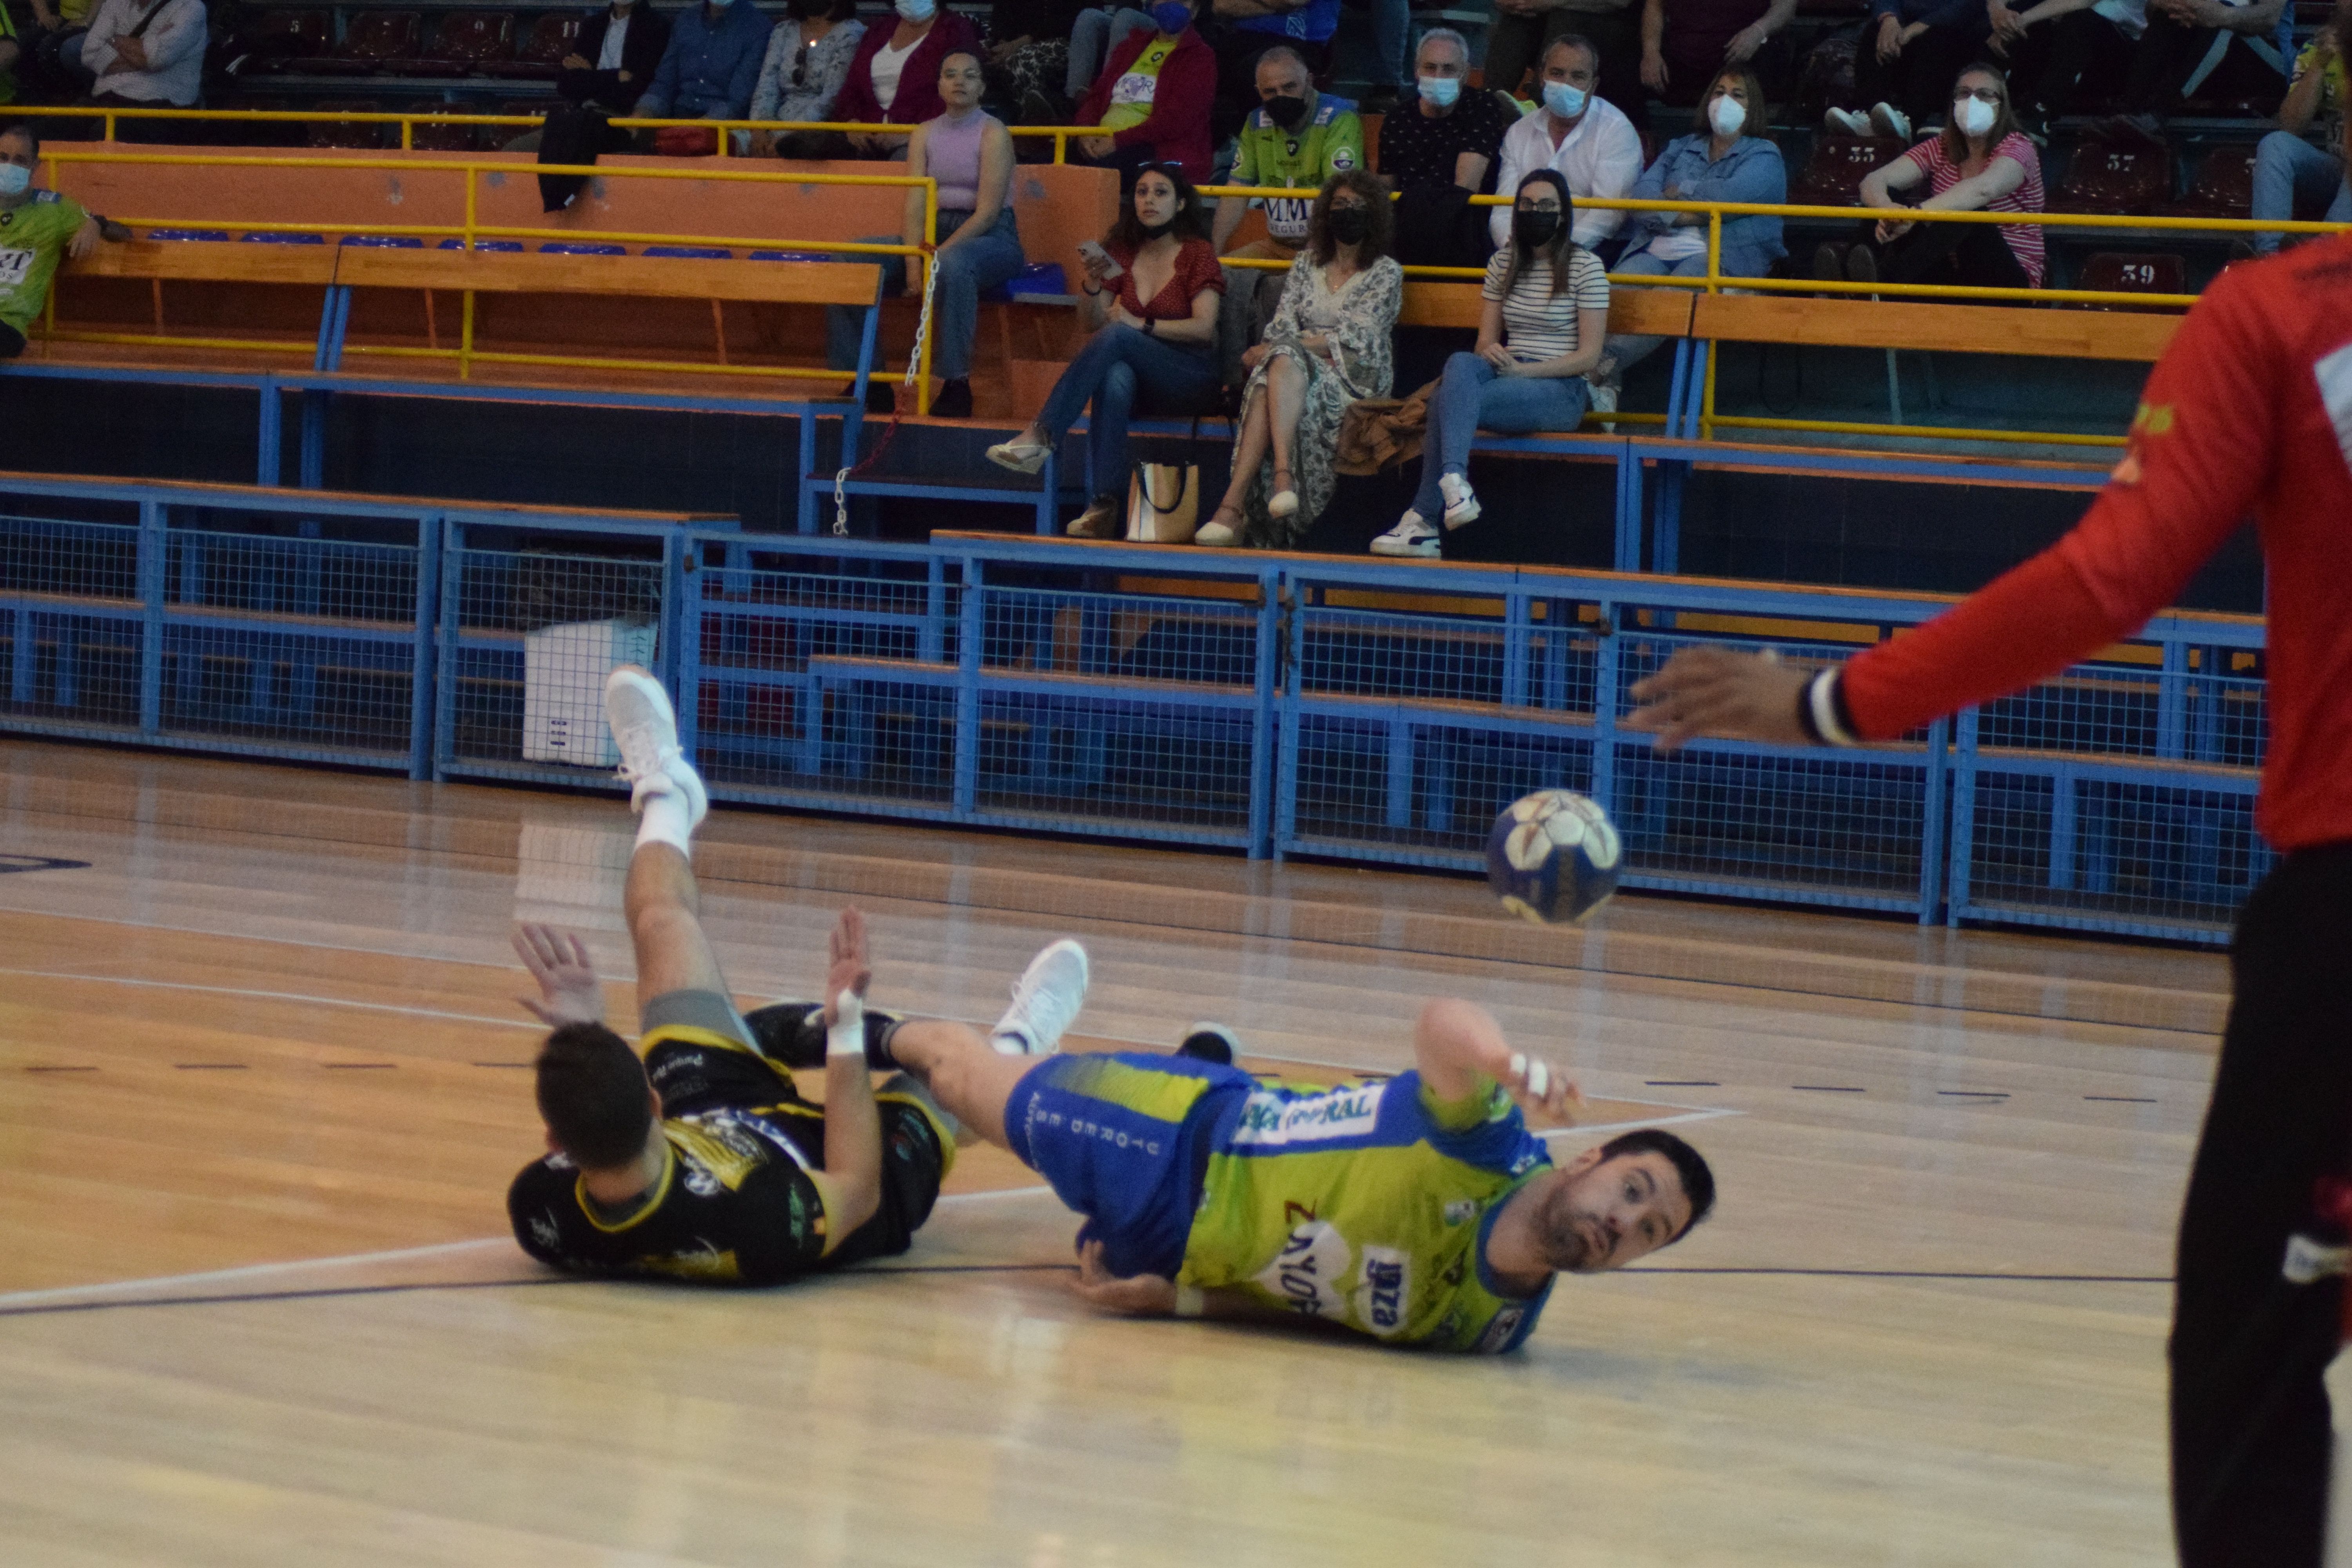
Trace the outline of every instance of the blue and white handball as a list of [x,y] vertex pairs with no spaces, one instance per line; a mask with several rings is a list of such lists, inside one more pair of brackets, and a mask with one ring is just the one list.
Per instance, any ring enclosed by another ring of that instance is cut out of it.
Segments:
[[1622,854],[1621,837],[1602,808],[1589,797],[1565,789],[1544,789],[1520,798],[1499,814],[1489,838],[1487,853],[1488,882],[1505,908],[1532,922],[1582,921],[1612,898],[1619,883]]

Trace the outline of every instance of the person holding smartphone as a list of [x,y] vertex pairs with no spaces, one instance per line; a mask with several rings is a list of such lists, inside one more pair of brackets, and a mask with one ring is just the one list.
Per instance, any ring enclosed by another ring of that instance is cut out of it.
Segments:
[[1223,278],[1201,214],[1200,198],[1180,167],[1159,163],[1141,170],[1118,223],[1097,248],[1081,250],[1085,262],[1080,316],[1092,333],[1085,347],[1062,374],[1037,416],[1012,440],[987,448],[990,461],[1017,473],[1035,474],[1089,402],[1088,441],[1094,491],[1090,503],[1066,531],[1080,538],[1111,538],[1118,531],[1129,475],[1128,426],[1132,414],[1192,414],[1211,407],[1219,388],[1213,345]]

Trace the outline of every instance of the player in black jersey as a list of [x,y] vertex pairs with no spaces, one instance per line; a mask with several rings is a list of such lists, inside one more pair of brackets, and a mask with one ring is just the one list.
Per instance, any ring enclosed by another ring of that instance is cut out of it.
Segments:
[[[566,1270],[761,1286],[850,1261],[903,1252],[930,1211],[955,1152],[950,1124],[922,1089],[902,1073],[875,1090],[870,1066],[890,1066],[889,1045],[902,1031],[972,1033],[962,1024],[905,1020],[865,1009],[871,962],[862,916],[845,910],[831,937],[824,1004],[762,1010],[771,1050],[737,1010],[699,922],[689,836],[708,808],[703,784],[677,745],[675,714],[658,683],[643,670],[625,666],[608,679],[604,705],[641,820],[624,898],[638,972],[642,1057],[605,1024],[601,984],[579,937],[541,926],[523,926],[514,942],[541,993],[524,1005],[552,1027],[536,1064],[537,1095],[551,1152],[519,1173],[508,1196],[516,1239],[534,1258]],[[1076,1006],[1040,1005],[1026,977],[991,1044],[1009,1053],[1051,1052]],[[790,1068],[823,1064],[827,1077],[824,1106],[797,1095]],[[1069,965],[1056,943],[1039,962]]]

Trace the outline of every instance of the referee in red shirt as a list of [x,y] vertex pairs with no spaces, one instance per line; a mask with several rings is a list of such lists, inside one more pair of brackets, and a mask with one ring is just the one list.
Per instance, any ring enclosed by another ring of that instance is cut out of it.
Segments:
[[2338,1344],[2341,1279],[2294,1286],[2281,1276],[2289,1237],[2310,1223],[2316,1179],[2352,1169],[2352,234],[2225,271],[2191,309],[2148,381],[2124,458],[2076,530],[1932,622],[1817,674],[1712,647],[1685,649],[1632,691],[1643,707],[1630,720],[1669,751],[1701,734],[1789,744],[1891,740],[1937,717],[2031,686],[2142,627],[2250,514],[2257,522],[2269,571],[2268,683],[2271,731],[2256,824],[2285,858],[2246,902],[2232,947],[2233,1001],[2180,1223],[2171,1364],[2172,1489],[2177,1542],[2186,1568],[2316,1568],[2325,1538],[2332,1430],[2322,1375]]

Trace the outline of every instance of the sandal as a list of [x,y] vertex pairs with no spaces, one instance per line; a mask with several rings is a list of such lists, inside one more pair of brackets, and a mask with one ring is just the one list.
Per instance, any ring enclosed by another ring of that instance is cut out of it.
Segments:
[[1229,547],[1237,543],[1247,521],[1240,510],[1227,504],[1221,504],[1215,510],[1211,520],[1195,531],[1193,542],[1197,545],[1214,548]]
[[1292,475],[1290,469],[1278,467],[1274,469],[1275,479],[1267,506],[1267,516],[1276,520],[1288,518],[1296,514],[1299,509],[1299,500],[1295,489],[1291,485],[1282,482]]

